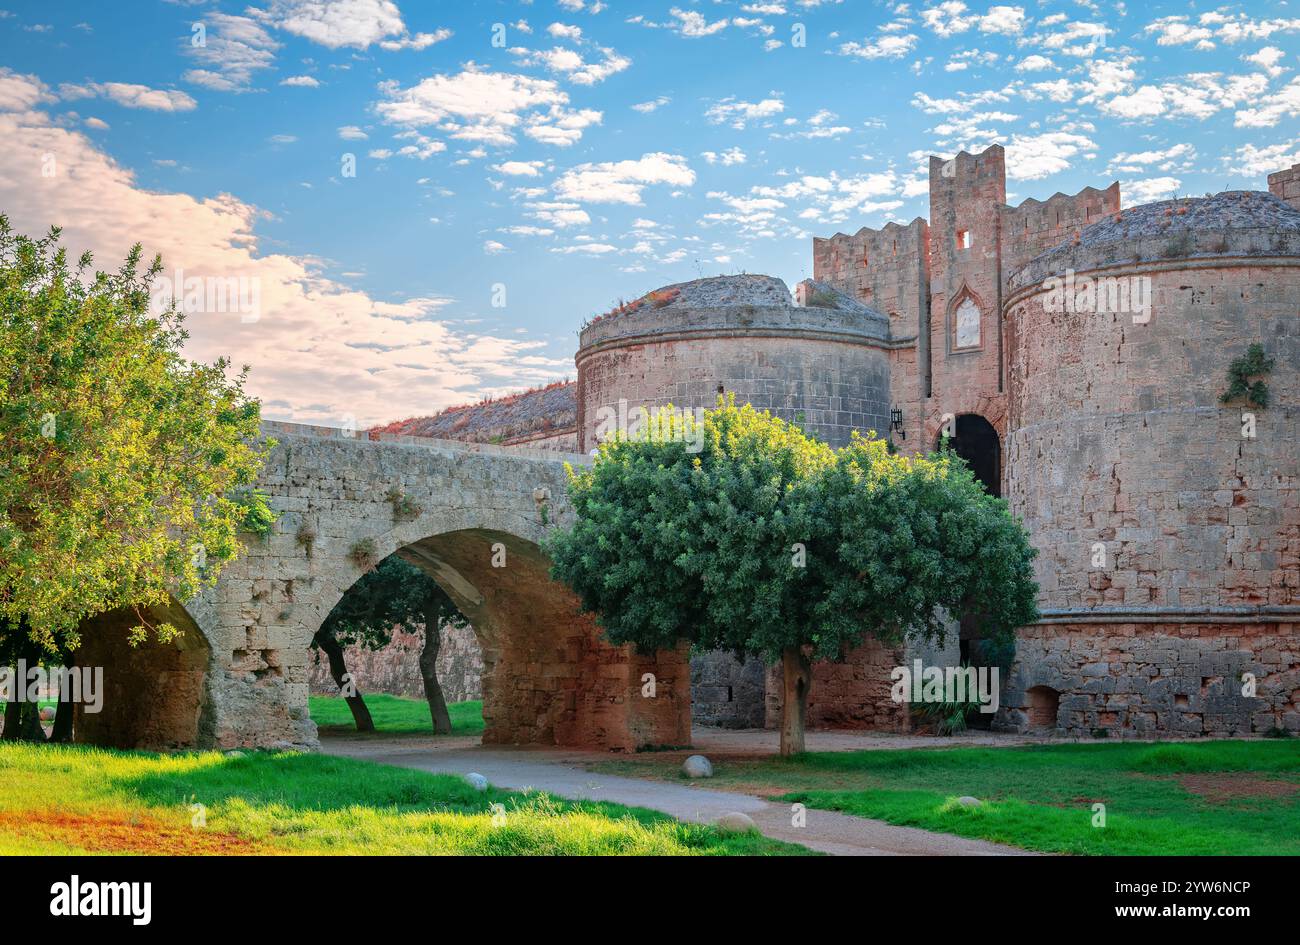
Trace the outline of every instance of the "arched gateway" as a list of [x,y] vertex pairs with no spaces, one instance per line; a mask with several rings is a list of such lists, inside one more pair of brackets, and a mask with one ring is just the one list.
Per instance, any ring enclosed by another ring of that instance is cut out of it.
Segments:
[[[690,742],[689,670],[686,650],[646,655],[604,641],[592,618],[578,613],[575,595],[548,577],[548,561],[537,545],[547,529],[572,520],[566,497],[564,462],[586,463],[585,456],[389,435],[373,439],[328,428],[266,422],[264,431],[278,441],[258,483],[280,516],[268,537],[249,540],[245,554],[225,568],[218,584],[187,605],[186,633],[203,637],[187,649],[189,712],[173,709],[195,723],[167,728],[166,747],[192,744],[203,747],[315,747],[317,730],[309,715],[307,674],[311,637],[349,587],[374,563],[395,552],[434,577],[471,619],[484,649],[484,742],[554,745],[629,750],[648,745],[684,745]],[[114,660],[105,666],[106,684],[116,672],[134,673],[133,664]],[[152,729],[113,739],[146,748]],[[645,673],[654,675],[653,695],[643,695]],[[192,664],[196,654],[206,659],[206,675]],[[85,734],[94,740],[99,729],[89,724]]]

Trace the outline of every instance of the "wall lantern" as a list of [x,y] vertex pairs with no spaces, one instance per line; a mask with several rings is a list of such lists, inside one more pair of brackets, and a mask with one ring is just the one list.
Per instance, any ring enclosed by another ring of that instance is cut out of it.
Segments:
[[906,439],[906,434],[903,428],[903,418],[901,408],[897,407],[891,408],[890,425],[891,431],[896,431],[901,439]]

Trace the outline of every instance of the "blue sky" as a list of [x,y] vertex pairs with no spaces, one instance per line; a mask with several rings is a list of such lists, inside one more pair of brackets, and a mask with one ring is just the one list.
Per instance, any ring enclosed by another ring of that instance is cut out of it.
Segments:
[[199,308],[190,315],[193,357],[229,356],[252,367],[250,385],[271,417],[337,424],[385,421],[571,376],[577,329],[585,318],[660,285],[723,272],[767,272],[792,282],[811,274],[811,237],[927,215],[925,156],[1006,144],[1009,202],[1120,180],[1125,204],[1226,189],[1264,189],[1266,173],[1300,161],[1300,9],[1286,3],[1125,5],[1066,2],[910,4],[821,0],[738,2],[413,2],[409,0],[268,0],[250,5],[222,2],[0,3],[0,207],[23,232],[64,224],[69,242],[110,265],[137,239],[192,276],[255,278],[260,289],[256,318]]

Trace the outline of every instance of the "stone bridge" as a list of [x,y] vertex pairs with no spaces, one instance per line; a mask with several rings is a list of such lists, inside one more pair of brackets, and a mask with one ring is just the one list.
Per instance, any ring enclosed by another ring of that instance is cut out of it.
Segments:
[[[104,711],[77,716],[77,740],[121,747],[316,747],[317,733],[308,708],[309,647],[314,633],[353,583],[383,557],[396,553],[433,576],[471,620],[483,649],[484,742],[594,747],[628,751],[645,745],[684,745],[690,742],[689,662],[685,650],[646,655],[604,641],[590,616],[579,614],[574,594],[548,577],[549,562],[537,545],[547,529],[573,520],[566,496],[564,463],[589,462],[580,455],[382,434],[375,439],[334,429],[267,422],[263,430],[277,440],[259,483],[280,516],[269,536],[247,539],[246,553],[225,568],[216,586],[166,616],[185,631],[176,643],[129,648],[125,643],[126,617],[98,617],[77,654],[79,664],[105,666]],[[644,673],[655,675],[654,697],[641,695]]]

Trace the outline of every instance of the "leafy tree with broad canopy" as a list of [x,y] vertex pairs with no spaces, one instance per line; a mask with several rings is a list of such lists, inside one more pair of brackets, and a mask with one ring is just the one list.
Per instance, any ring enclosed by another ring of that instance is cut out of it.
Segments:
[[872,636],[890,645],[911,638],[942,640],[953,618],[968,617],[982,634],[1006,639],[1037,617],[1031,562],[1035,552],[1003,501],[987,494],[962,461],[950,453],[912,457],[897,455],[872,434],[835,451],[787,422],[729,399],[704,414],[701,451],[689,451],[701,438],[694,417],[665,408],[632,433],[602,442],[593,466],[570,472],[569,493],[577,515],[573,527],[551,533],[546,542],[555,577],[571,586],[614,644],[633,643],[643,650],[670,648],[683,639],[702,649],[725,649],[782,664],[781,754],[804,751],[805,716],[814,659],[837,660]]
[[463,626],[469,623],[440,585],[419,568],[394,555],[390,555],[360,578],[341,598],[313,638],[313,646],[325,653],[334,680],[351,711],[358,731],[374,731],[374,725],[361,694],[348,674],[343,651],[345,647],[358,644],[371,649],[379,649],[387,645],[396,629],[424,634],[419,664],[434,731],[438,734],[451,734],[450,715],[436,673],[441,625]]
[[0,214],[0,627],[45,658],[67,657],[78,646],[82,621],[105,612],[129,607],[139,620],[129,634],[134,645],[152,635],[164,642],[181,631],[149,616],[150,608],[167,603],[169,595],[183,601],[216,580],[223,566],[242,550],[240,531],[267,531],[274,517],[253,484],[271,444],[259,435],[259,403],[244,393],[245,372],[231,376],[227,360],[198,364],[183,357],[183,312],[152,302],[151,293],[162,266],[160,258],[141,271],[141,246],[134,246],[116,273],[92,271],[88,252],[71,268],[57,228],[37,240],[14,234],[7,218]]

